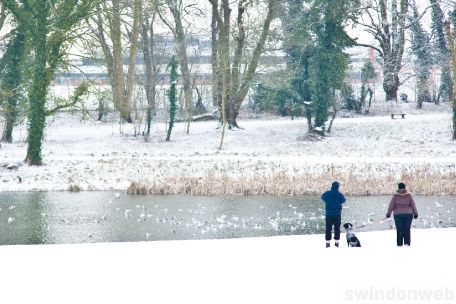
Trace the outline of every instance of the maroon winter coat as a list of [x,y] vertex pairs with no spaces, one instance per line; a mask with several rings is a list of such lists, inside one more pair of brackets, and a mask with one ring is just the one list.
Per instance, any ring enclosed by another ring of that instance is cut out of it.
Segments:
[[392,197],[386,216],[388,218],[390,217],[392,212],[396,215],[401,214],[413,214],[416,219],[418,216],[418,212],[413,198],[411,194],[407,192],[408,191],[404,189],[396,191],[398,192]]

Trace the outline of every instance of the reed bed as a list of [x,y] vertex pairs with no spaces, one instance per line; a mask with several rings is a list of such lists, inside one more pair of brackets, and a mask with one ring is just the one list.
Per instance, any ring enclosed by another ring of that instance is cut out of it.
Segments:
[[350,171],[338,174],[332,170],[315,174],[315,172],[292,174],[287,172],[257,173],[241,177],[225,172],[218,174],[207,174],[199,177],[191,176],[162,176],[132,181],[127,190],[128,194],[135,195],[180,194],[200,196],[231,195],[271,195],[275,196],[298,195],[318,195],[327,190],[335,179],[341,183],[341,190],[344,194],[357,196],[370,195],[389,195],[397,189],[397,183],[401,181],[406,183],[409,190],[413,193],[423,195],[456,195],[456,172],[439,172],[431,173],[425,169],[412,170],[406,169],[399,173],[393,171],[380,174],[361,174]]

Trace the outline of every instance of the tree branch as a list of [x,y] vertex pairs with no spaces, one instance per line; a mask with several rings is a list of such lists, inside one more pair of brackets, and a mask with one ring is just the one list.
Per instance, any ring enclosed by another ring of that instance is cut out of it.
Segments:
[[381,49],[378,48],[374,46],[367,44],[360,43],[356,43],[357,46],[365,47],[374,49],[383,59],[384,55]]
[[71,107],[75,105],[81,101],[82,97],[88,93],[88,85],[87,83],[83,83],[76,87],[74,94],[69,98],[68,102],[59,104],[55,107],[49,110],[46,110],[45,115],[48,116],[52,115],[62,109]]

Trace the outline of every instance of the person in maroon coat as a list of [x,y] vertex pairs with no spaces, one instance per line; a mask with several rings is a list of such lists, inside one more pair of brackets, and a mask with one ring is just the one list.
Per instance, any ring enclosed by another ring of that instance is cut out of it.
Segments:
[[411,194],[407,192],[405,183],[399,183],[397,192],[393,196],[390,203],[385,217],[390,218],[392,212],[393,213],[397,232],[397,246],[410,246],[411,240],[411,234],[410,230],[413,218],[418,219],[418,212],[413,198]]

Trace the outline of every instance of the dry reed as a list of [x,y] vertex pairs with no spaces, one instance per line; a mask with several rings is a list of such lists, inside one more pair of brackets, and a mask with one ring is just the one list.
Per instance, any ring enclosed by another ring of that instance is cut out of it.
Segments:
[[347,195],[387,195],[393,193],[397,187],[397,183],[401,181],[406,183],[409,190],[415,194],[426,195],[456,195],[456,176],[455,172],[439,173],[430,173],[426,170],[405,170],[401,173],[390,172],[378,175],[372,174],[355,174],[351,171],[344,173],[339,173],[329,170],[329,172],[297,174],[289,174],[285,172],[261,173],[248,177],[231,176],[226,173],[222,173],[217,175],[209,174],[200,177],[188,176],[170,177],[163,176],[155,178],[151,181],[133,181],[128,188],[127,192],[134,195],[159,194],[181,194],[202,196],[225,195],[272,195],[276,196],[295,195],[317,195],[327,190],[333,180],[338,180],[341,184],[341,191]]

